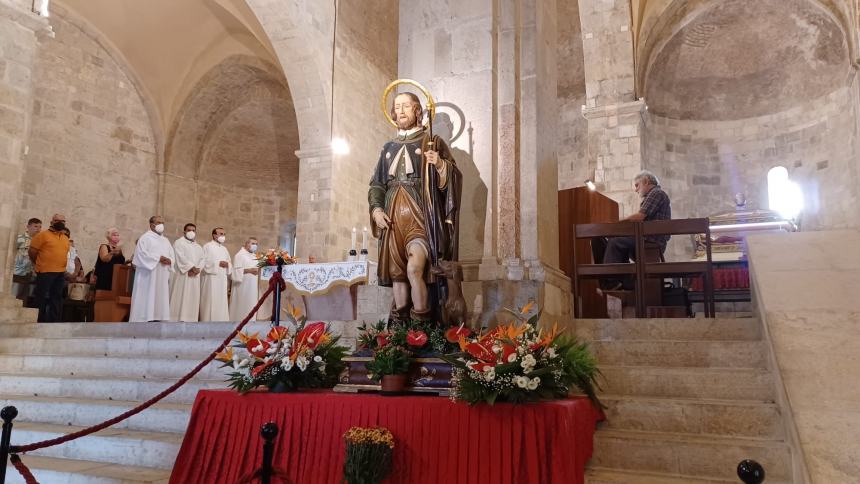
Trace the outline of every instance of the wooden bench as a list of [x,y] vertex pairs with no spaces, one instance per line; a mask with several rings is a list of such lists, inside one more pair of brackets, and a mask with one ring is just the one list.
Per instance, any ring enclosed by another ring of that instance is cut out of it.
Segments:
[[127,321],[130,313],[132,284],[134,275],[134,270],[130,265],[117,264],[113,266],[111,291],[97,290],[95,295],[94,312],[93,322],[120,322]]
[[[636,318],[646,317],[648,303],[652,303],[659,296],[662,284],[651,284],[650,279],[657,278],[702,276],[704,281],[704,307],[706,317],[714,317],[715,310],[711,256],[709,220],[705,218],[641,222],[622,222],[606,224],[578,224],[573,227],[573,240],[603,237],[634,237],[636,244],[636,253],[644,256],[636,256],[636,263],[606,264],[576,264],[576,244],[573,244],[572,265],[574,276],[572,280],[576,309],[576,317],[582,318],[581,292],[582,282],[588,279],[601,279],[614,276],[632,276],[634,283],[634,301]],[[660,246],[645,239],[650,236],[695,234],[706,233],[706,261],[665,262]]]

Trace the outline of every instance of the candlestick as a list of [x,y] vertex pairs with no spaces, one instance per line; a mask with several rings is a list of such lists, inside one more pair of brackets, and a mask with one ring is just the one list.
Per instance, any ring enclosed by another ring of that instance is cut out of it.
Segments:
[[355,251],[356,249],[356,227],[353,227],[351,237],[351,251]]
[[362,247],[362,251],[366,251],[367,249],[367,240],[368,230],[366,226],[363,229]]

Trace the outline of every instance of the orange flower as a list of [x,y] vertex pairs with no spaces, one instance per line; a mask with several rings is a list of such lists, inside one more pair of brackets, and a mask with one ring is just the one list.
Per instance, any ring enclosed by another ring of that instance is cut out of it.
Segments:
[[535,304],[534,301],[531,301],[520,310],[521,314],[527,314]]
[[283,339],[288,336],[288,329],[283,326],[276,326],[271,329],[267,336],[268,340],[275,342],[281,341]]
[[227,362],[232,362],[233,356],[234,356],[234,352],[232,347],[227,347],[225,350],[217,354],[216,355],[215,359],[220,361]]
[[252,339],[259,339],[259,333],[253,333],[255,334],[249,336],[241,332],[237,334],[242,344],[246,344]]

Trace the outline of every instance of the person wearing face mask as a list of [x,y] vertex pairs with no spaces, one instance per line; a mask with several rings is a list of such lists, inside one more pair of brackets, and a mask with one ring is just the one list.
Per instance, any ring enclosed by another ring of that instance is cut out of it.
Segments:
[[200,309],[201,279],[200,274],[204,264],[204,250],[196,240],[196,226],[190,222],[183,227],[184,235],[176,240],[173,245],[176,258],[176,271],[171,290],[170,303],[172,321],[195,322],[199,320]]
[[204,264],[202,273],[200,317],[200,321],[230,321],[229,305],[227,299],[228,289],[228,276],[232,271],[232,266],[227,248],[223,245],[227,239],[223,228],[219,227],[212,230],[212,240],[204,245]]
[[[230,304],[230,315],[232,321],[242,321],[257,303],[259,296],[258,278],[259,270],[255,255],[258,249],[258,242],[256,238],[250,237],[234,256],[233,262],[231,299]],[[256,315],[252,315],[250,321],[256,321]]]
[[170,274],[173,270],[174,251],[168,239],[162,235],[165,229],[162,216],[155,215],[149,218],[149,230],[138,239],[133,258],[133,263],[135,271],[129,322],[167,321],[170,317],[169,284]]
[[121,247],[120,233],[117,228],[112,227],[107,230],[105,234],[107,242],[100,245],[98,250],[98,254],[95,265],[94,272],[96,279],[96,290],[101,290],[110,291],[112,288],[113,266],[125,264],[126,260]]
[[57,322],[61,319],[63,291],[65,283],[65,275],[70,247],[69,238],[65,234],[65,216],[60,214],[54,214],[49,229],[36,234],[32,239],[28,250],[28,254],[34,265],[36,274],[36,284],[35,293],[38,309],[38,322]]

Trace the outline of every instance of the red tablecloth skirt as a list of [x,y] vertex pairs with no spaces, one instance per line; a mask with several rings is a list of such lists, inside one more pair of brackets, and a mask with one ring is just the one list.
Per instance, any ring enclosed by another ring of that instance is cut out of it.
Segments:
[[389,483],[430,484],[479,483],[483,484],[520,483],[561,484],[584,483],[584,466],[591,455],[593,434],[600,414],[587,399],[579,398],[535,404],[519,405],[502,404],[470,406],[439,397],[421,396],[386,397],[366,394],[337,394],[330,392],[275,394],[256,392],[241,396],[231,391],[200,391],[195,401],[190,422],[170,480],[174,484],[213,483],[233,483],[262,464],[261,426],[268,421],[276,422],[280,429],[275,448],[275,467],[289,474],[290,483],[341,483],[345,446],[342,435],[352,426],[387,427],[395,437],[394,461]]

